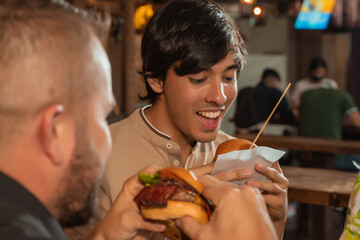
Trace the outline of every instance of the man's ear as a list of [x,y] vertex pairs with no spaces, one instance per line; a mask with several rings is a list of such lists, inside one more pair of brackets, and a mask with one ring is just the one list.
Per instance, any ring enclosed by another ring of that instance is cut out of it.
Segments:
[[72,156],[75,145],[75,125],[73,117],[68,113],[66,113],[62,105],[53,105],[47,108],[46,108],[42,115],[41,126],[41,135],[42,145],[45,153],[48,157],[51,162],[55,165],[61,165],[65,161],[69,160]]
[[159,78],[147,78],[147,82],[148,82],[153,91],[155,91],[155,92],[160,94],[163,93],[164,89],[164,82]]

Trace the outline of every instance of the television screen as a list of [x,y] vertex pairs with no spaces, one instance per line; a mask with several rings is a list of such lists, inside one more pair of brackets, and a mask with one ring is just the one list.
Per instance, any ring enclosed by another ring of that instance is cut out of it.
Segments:
[[296,20],[295,25],[295,29],[326,29],[330,19],[336,0],[304,0],[301,6],[301,8]]

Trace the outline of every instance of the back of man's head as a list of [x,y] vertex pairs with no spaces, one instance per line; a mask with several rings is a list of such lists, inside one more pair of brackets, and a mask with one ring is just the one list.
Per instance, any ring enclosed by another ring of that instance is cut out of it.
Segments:
[[85,13],[73,7],[64,1],[60,0],[0,0],[0,145],[11,143],[15,137],[20,136],[22,131],[26,128],[29,119],[51,104],[58,103],[70,108],[80,99],[85,98],[96,86],[96,81],[86,81],[91,73],[87,67],[85,61],[92,53],[89,49],[89,43],[94,40],[94,27],[100,27],[95,22],[90,24]]

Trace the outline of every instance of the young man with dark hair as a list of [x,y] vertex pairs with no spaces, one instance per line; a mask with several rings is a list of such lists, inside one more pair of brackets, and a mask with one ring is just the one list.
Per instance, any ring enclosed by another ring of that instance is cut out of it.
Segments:
[[[198,175],[210,174],[212,167],[212,162],[217,146],[224,141],[232,137],[219,130],[222,119],[237,95],[237,79],[245,61],[246,52],[243,40],[229,18],[219,6],[210,0],[171,0],[154,15],[147,25],[143,37],[141,51],[143,66],[140,72],[143,76],[148,95],[140,97],[152,104],[137,110],[129,117],[109,127],[113,138],[113,149],[110,156],[101,188],[100,209],[97,216],[100,220],[112,204],[126,179],[145,165],[154,164],[163,167],[172,167],[197,168],[194,172]],[[270,179],[268,183],[251,180],[247,184],[263,190],[269,213],[279,236],[282,235],[286,219],[288,181],[283,175],[277,162],[271,169],[259,164],[256,169]],[[252,171],[244,169],[220,174],[216,177],[226,181],[250,177]],[[72,229],[70,235],[81,233],[85,229]],[[94,225],[97,219],[93,219]],[[91,223],[88,228],[92,228]]]

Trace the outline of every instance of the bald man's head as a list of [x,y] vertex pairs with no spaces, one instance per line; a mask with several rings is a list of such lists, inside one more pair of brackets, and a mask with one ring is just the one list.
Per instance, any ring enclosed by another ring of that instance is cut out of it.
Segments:
[[28,1],[0,0],[0,143],[8,142],[20,135],[30,119],[51,104],[63,104],[68,110],[85,101],[102,82],[96,80],[101,78],[101,74],[96,67],[98,53],[103,50],[98,39],[95,35],[94,26],[87,18],[86,13],[82,12],[59,0],[36,0]]

